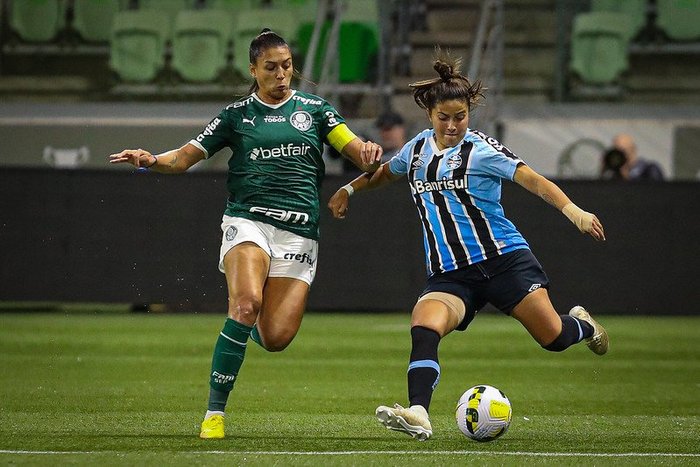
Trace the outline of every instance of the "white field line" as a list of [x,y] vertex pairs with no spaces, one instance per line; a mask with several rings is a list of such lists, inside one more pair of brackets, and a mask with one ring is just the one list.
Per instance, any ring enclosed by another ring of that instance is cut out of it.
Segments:
[[[476,455],[499,456],[540,457],[603,457],[614,458],[637,457],[682,457],[689,458],[700,457],[700,453],[674,453],[652,452],[648,453],[638,452],[615,453],[577,452],[538,452],[516,451],[512,452],[455,450],[451,451],[377,451],[368,450],[348,451],[235,451],[207,450],[205,451],[163,451],[174,454],[232,454],[258,456],[279,456],[283,455],[306,456],[339,456],[362,455]],[[123,451],[48,451],[16,450],[0,450],[0,454],[35,455],[62,455],[127,454]]]

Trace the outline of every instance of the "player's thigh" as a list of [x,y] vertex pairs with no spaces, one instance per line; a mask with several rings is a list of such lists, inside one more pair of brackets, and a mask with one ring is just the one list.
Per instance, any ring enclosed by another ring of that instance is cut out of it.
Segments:
[[249,326],[253,324],[260,309],[263,299],[263,292],[269,268],[270,259],[267,253],[255,243],[245,242],[237,245],[229,250],[223,257],[223,264],[229,296],[228,316]]
[[520,322],[540,345],[547,345],[557,338],[561,332],[562,326],[561,319],[553,306],[545,288],[539,288],[525,296],[513,309],[512,316]]
[[257,320],[257,326],[265,347],[269,350],[280,350],[286,347],[294,338],[300,327],[305,309],[309,290],[309,284],[302,280],[286,277],[269,277],[265,286],[263,296],[263,304]]
[[[464,317],[464,313],[459,314],[454,308],[444,301],[430,298],[420,299],[413,308],[411,323],[411,327],[420,326],[436,331],[442,338],[455,329]],[[457,297],[453,297],[457,300],[462,300]]]

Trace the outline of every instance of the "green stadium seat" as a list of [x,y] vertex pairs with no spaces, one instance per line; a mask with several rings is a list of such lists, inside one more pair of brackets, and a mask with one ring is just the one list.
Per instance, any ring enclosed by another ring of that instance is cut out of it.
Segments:
[[158,12],[150,10],[127,10],[116,14],[113,21],[110,39],[110,66],[122,80],[134,82],[148,82],[153,80],[164,65],[165,46],[170,26],[169,20]]
[[288,14],[277,14],[273,8],[258,8],[241,11],[236,16],[232,33],[233,45],[233,60],[234,70],[245,77],[249,77],[249,49],[250,43],[260,32],[264,28],[268,28],[280,35],[283,38],[292,46],[296,37],[296,32],[298,25],[297,18]]
[[23,41],[32,42],[49,42],[54,40],[59,32],[65,25],[65,2],[62,0],[15,0],[8,4],[9,10],[9,26]]
[[644,27],[647,20],[647,10],[648,0],[591,0],[591,12],[608,12],[623,13],[628,19],[630,26],[628,39],[634,39]]
[[110,37],[112,23],[115,15],[121,10],[125,10],[128,6],[128,0],[73,0],[73,27],[83,40],[91,42],[108,42]]
[[[163,16],[167,17],[170,26],[169,33],[174,32],[174,26],[177,15],[182,11],[195,8],[196,0],[138,0],[138,10],[151,10],[156,11]],[[168,37],[169,41],[172,37]]]
[[189,10],[180,12],[176,19],[172,42],[172,66],[184,80],[198,82],[214,81],[226,66],[230,36],[230,20],[226,15],[222,15],[220,10]]
[[[371,77],[370,72],[373,59],[377,55],[379,40],[378,15],[377,1],[373,0],[354,0],[347,3],[347,8],[343,15],[339,32],[338,49],[339,69],[339,81],[345,83],[366,81]],[[317,80],[320,75],[331,25],[329,21],[324,24],[322,29],[313,72],[309,78]],[[300,52],[304,55],[307,53],[314,27],[314,23],[305,23],[299,28],[298,37],[298,44]]]
[[630,23],[623,13],[602,12],[580,13],[575,17],[571,41],[571,56],[570,69],[581,78],[584,83],[597,85],[614,83],[628,66],[628,58],[627,51]]
[[679,41],[694,41],[700,39],[700,0],[656,0],[657,15],[656,22],[657,26],[671,39]]

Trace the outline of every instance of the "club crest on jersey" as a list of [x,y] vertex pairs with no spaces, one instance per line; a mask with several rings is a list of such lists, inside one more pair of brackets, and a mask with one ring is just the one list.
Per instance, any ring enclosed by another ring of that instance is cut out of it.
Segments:
[[461,166],[463,161],[461,156],[458,154],[456,154],[449,157],[446,163],[449,168],[451,169],[455,169]]
[[304,111],[295,111],[290,117],[290,122],[292,126],[300,131],[306,131],[310,129],[312,125],[312,117],[308,112]]

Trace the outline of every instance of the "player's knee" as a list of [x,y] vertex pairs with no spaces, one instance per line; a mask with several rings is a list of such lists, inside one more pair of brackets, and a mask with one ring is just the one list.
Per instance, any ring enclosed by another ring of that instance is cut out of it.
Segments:
[[229,316],[238,321],[244,323],[254,323],[260,311],[262,304],[261,299],[252,295],[242,295],[234,299],[229,297]]
[[276,332],[278,333],[265,334],[262,339],[263,341],[265,350],[272,352],[278,352],[282,351],[287,348],[293,339],[295,335],[287,332]]

